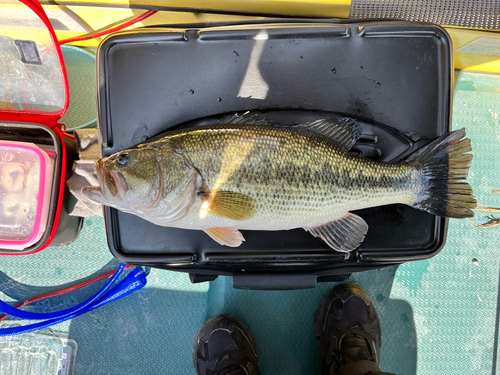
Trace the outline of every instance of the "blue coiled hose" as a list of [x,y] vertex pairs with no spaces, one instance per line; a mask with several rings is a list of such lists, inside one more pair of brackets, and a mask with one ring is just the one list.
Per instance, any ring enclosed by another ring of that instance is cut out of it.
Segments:
[[35,331],[53,325],[60,323],[78,316],[126,296],[137,290],[142,288],[147,284],[146,276],[142,270],[138,268],[134,268],[123,280],[110,290],[112,286],[122,273],[126,265],[122,264],[102,289],[98,291],[94,296],[74,307],[57,312],[51,313],[31,313],[23,311],[9,305],[0,300],[0,312],[15,317],[26,319],[45,319],[44,321],[37,323],[23,326],[0,329],[0,336],[8,336]]

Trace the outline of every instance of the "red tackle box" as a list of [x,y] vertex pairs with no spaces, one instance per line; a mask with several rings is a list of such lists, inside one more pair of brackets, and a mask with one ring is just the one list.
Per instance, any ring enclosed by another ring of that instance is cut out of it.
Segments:
[[[42,250],[50,245],[64,245],[73,241],[78,235],[83,222],[82,218],[70,216],[68,212],[76,202],[74,197],[66,189],[66,178],[71,170],[72,164],[77,155],[73,137],[64,132],[65,126],[58,122],[69,106],[69,90],[67,77],[60,47],[50,22],[41,5],[36,0],[0,0],[0,141],[32,143],[48,152],[54,164],[51,179],[51,195],[47,202],[48,206],[46,227],[40,239],[35,243],[23,249],[10,249],[0,245],[0,255],[16,255],[31,254]],[[7,208],[0,204],[0,211]]]

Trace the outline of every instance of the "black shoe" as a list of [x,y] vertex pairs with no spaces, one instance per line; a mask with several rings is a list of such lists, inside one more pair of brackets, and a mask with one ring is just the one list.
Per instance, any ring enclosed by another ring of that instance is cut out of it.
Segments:
[[194,349],[193,358],[195,368],[198,375],[259,375],[257,358],[256,341],[252,332],[243,320],[233,315],[218,315],[204,322],[199,329],[195,337],[193,348]]
[[379,318],[372,302],[364,290],[360,286],[349,284],[343,284],[336,287],[327,293],[320,302],[320,306],[315,316],[314,327],[316,336],[319,341],[319,346],[322,358],[322,374],[333,374],[344,365],[357,361],[371,361],[378,365],[380,359],[381,329]]

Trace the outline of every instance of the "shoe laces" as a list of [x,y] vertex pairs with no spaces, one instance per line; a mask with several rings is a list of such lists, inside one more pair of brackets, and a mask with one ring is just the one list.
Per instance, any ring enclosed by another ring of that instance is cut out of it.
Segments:
[[362,360],[377,362],[376,353],[374,353],[370,346],[368,339],[360,333],[350,332],[343,337],[339,348],[333,350],[333,356],[339,367],[343,366],[349,363]]
[[219,371],[217,375],[247,375],[247,371],[246,373],[239,365],[232,365],[230,366],[225,368]]

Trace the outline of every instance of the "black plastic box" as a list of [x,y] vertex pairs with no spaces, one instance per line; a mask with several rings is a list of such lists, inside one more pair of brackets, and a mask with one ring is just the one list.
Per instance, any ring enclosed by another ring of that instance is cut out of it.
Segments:
[[[197,29],[144,29],[135,33],[124,32],[110,36],[100,46],[97,53],[99,124],[103,155],[109,155],[179,126],[199,126],[208,118],[222,119],[232,114],[255,110],[276,123],[294,124],[340,114],[356,118],[363,127],[364,135],[352,151],[367,157],[396,162],[431,140],[450,130],[451,120],[452,58],[451,40],[442,27],[429,24],[402,22],[352,22],[348,24],[337,24],[330,21],[310,23],[277,23]],[[317,277],[346,273],[432,257],[444,246],[448,220],[402,205],[391,205],[356,212],[369,224],[369,231],[360,248],[348,254],[332,251],[326,244],[300,229],[278,232],[242,231],[246,241],[238,248],[221,247],[203,232],[160,227],[134,216],[106,207],[105,216],[109,247],[114,256],[123,262],[190,272],[194,281],[211,280],[216,274],[235,275],[235,286],[246,288],[297,288],[314,286]]]

